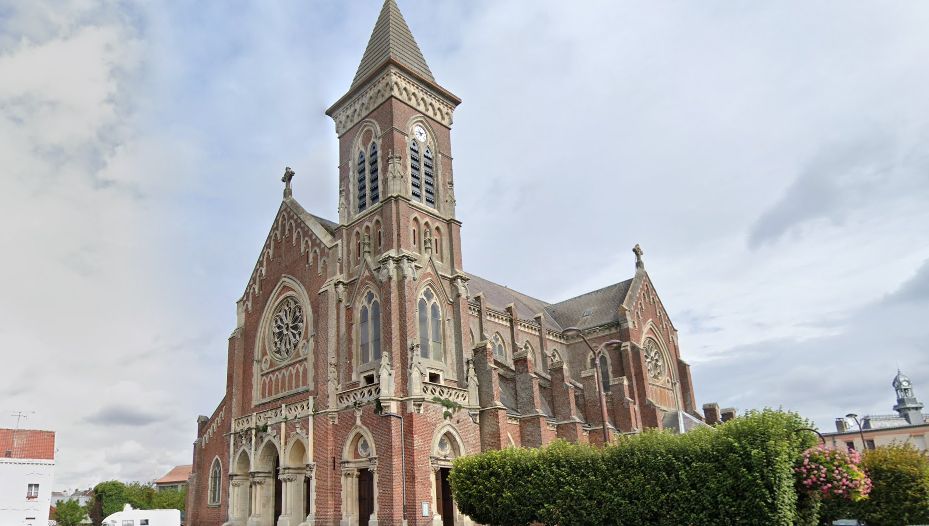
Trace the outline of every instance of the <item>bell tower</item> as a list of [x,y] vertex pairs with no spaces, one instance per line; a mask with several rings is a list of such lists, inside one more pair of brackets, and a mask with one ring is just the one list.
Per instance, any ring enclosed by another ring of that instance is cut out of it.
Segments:
[[385,0],[350,88],[326,113],[334,120],[339,142],[339,221],[345,228],[348,251],[360,252],[369,249],[375,258],[388,251],[405,251],[433,255],[451,270],[460,269],[459,238],[460,225],[455,218],[455,202],[450,135],[453,111],[461,100],[437,83],[395,0]]
[[911,381],[908,377],[898,370],[898,372],[893,381],[893,386],[896,392],[897,402],[894,409],[899,415],[907,420],[911,425],[923,424],[925,420],[922,414],[923,404],[916,398]]

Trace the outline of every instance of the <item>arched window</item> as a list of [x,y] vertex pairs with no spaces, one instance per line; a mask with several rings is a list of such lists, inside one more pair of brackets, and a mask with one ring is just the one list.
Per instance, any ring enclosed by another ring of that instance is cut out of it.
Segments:
[[499,333],[495,333],[492,339],[493,354],[497,360],[502,362],[506,360],[506,349],[505,344],[503,339]]
[[418,305],[419,340],[421,357],[438,361],[444,361],[444,352],[442,340],[442,320],[440,307],[437,299],[431,288],[426,288],[420,297]]
[[[609,392],[610,390],[609,371],[608,360],[605,354],[600,354],[600,371],[602,388],[604,392]],[[596,366],[594,362],[594,355],[590,353],[589,360],[590,369],[594,369]]]
[[382,247],[382,230],[380,222],[376,220],[375,225],[375,243],[376,249],[378,254],[380,254]]
[[356,172],[358,211],[363,211],[367,205],[367,195],[366,172],[366,163],[364,151],[359,151]]
[[215,458],[212,464],[209,477],[208,500],[208,504],[213,505],[217,505],[220,503],[221,495],[221,464],[219,458]]
[[378,151],[376,143],[372,142],[369,157],[369,180],[370,202],[372,205],[378,203],[379,199],[378,158]]
[[436,194],[435,173],[433,155],[430,148],[426,146],[423,158],[423,188],[424,202],[430,206],[435,207],[437,198]]
[[359,327],[360,361],[362,365],[381,358],[381,334],[380,311],[379,303],[372,291],[368,291],[364,298],[359,316]]
[[422,202],[422,192],[421,161],[418,142],[414,139],[410,144],[411,181],[411,193],[414,200]]

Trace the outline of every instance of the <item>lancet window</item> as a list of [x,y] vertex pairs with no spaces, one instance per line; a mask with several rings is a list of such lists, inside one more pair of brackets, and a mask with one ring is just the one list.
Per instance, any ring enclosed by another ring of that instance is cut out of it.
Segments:
[[411,193],[414,200],[422,202],[422,172],[420,152],[418,142],[414,139],[410,144],[411,181]]
[[365,153],[361,150],[358,154],[358,158],[356,168],[357,197],[358,209],[359,212],[365,210],[367,203],[366,165]]
[[378,151],[376,143],[372,142],[370,149],[368,164],[369,164],[368,176],[369,184],[369,194],[370,204],[375,204],[379,202],[379,185],[378,162]]
[[442,337],[442,320],[441,311],[438,300],[431,288],[425,288],[418,302],[418,316],[420,357],[444,362],[444,351]]
[[359,315],[359,331],[360,361],[362,365],[374,361],[380,360],[381,356],[381,330],[380,307],[379,302],[372,291],[368,291],[363,300]]

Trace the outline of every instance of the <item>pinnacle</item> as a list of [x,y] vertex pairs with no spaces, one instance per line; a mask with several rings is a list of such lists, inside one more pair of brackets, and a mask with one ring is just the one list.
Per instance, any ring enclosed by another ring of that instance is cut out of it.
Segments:
[[351,87],[355,88],[363,82],[386,62],[390,60],[396,61],[427,80],[435,82],[434,78],[421,51],[399,9],[396,0],[385,0],[360,63]]

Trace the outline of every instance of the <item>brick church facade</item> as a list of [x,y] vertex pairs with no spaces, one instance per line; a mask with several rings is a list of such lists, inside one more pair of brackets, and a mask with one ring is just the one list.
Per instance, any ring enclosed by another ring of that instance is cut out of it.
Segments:
[[[701,423],[696,409],[689,366],[681,359],[677,334],[644,267],[638,246],[631,279],[558,303],[546,303],[462,270],[461,224],[457,219],[450,137],[453,112],[460,100],[436,82],[394,0],[386,0],[349,91],[326,112],[335,122],[340,147],[338,224],[310,214],[292,197],[290,168],[284,174],[284,198],[237,309],[237,326],[229,339],[225,395],[211,416],[199,417],[187,503],[187,523],[196,526],[401,525],[467,525],[472,521],[458,512],[449,492],[448,473],[455,457],[510,446],[536,447],[560,438],[575,442],[602,443],[604,422],[611,436],[654,428],[685,429]],[[599,377],[587,339],[595,347],[605,343]]]

